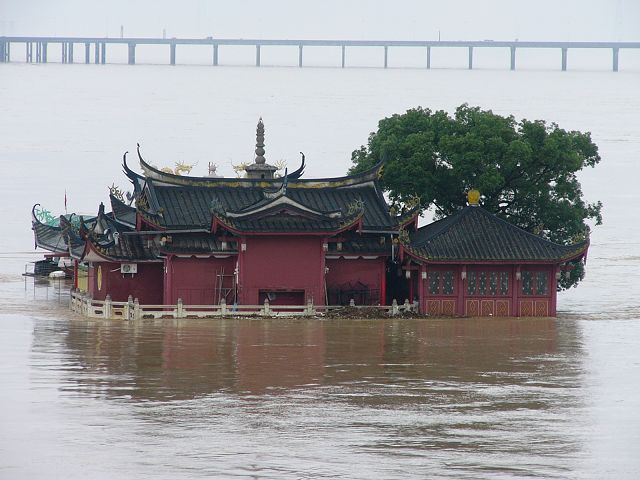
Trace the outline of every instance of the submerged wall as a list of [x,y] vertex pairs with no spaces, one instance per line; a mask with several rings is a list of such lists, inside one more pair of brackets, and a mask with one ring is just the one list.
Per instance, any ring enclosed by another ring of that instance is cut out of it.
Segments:
[[256,305],[260,303],[261,293],[271,292],[275,294],[274,300],[278,298],[278,292],[281,292],[281,298],[287,298],[299,304],[298,298],[302,298],[304,303],[310,300],[317,305],[325,305],[324,278],[324,266],[323,238],[312,236],[291,236],[258,236],[246,238],[241,241],[247,247],[240,247],[240,270],[239,303],[247,305]]
[[95,300],[104,300],[106,295],[110,295],[112,300],[118,302],[127,301],[130,294],[133,298],[138,298],[141,304],[162,304],[163,263],[137,263],[137,274],[123,274],[120,270],[121,264],[112,262],[93,262],[88,269],[88,292]]

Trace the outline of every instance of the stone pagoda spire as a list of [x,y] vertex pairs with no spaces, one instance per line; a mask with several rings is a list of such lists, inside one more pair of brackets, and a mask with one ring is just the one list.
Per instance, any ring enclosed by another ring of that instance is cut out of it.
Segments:
[[264,145],[264,125],[261,117],[260,116],[256,131],[256,147],[255,152],[256,156],[253,164],[247,165],[245,168],[247,178],[254,179],[273,179],[276,171],[277,167],[266,163]]
[[265,152],[264,146],[264,126],[261,116],[257,125],[256,136],[256,147],[255,151],[256,155],[255,162],[257,164],[265,164],[266,160],[264,156]]

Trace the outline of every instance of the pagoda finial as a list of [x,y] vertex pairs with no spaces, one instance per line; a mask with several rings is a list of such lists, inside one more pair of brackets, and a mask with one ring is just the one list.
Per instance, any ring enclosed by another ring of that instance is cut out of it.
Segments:
[[478,189],[472,189],[468,191],[467,196],[467,200],[469,205],[472,206],[478,206],[481,195]]
[[256,147],[255,152],[256,156],[255,161],[256,164],[265,164],[266,160],[264,156],[265,155],[264,142],[264,126],[261,116],[257,125],[256,136]]

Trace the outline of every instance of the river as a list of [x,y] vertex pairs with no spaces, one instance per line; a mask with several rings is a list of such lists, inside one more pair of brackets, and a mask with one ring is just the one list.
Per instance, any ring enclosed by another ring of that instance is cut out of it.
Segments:
[[[640,72],[459,70],[207,67],[200,66],[42,65],[0,65],[0,167],[0,384],[0,478],[445,478],[639,478],[637,446],[640,442],[640,226],[637,154],[640,150]],[[604,225],[593,228],[586,279],[575,289],[560,294],[558,319],[145,321],[138,324],[83,319],[68,312],[63,285],[27,282],[20,275],[26,263],[42,256],[34,251],[29,209],[36,201],[55,213],[63,211],[65,190],[70,211],[95,214],[111,183],[127,188],[120,164],[122,153],[140,142],[147,160],[164,167],[178,160],[196,164],[194,174],[205,174],[208,162],[217,162],[220,174],[233,175],[231,165],[253,160],[255,124],[260,115],[265,120],[267,160],[297,166],[300,150],[307,154],[307,177],[343,175],[349,164],[350,152],[364,142],[380,118],[419,105],[450,110],[464,102],[520,118],[553,120],[564,128],[590,131],[603,157],[601,165],[580,175],[586,200],[603,200]]]

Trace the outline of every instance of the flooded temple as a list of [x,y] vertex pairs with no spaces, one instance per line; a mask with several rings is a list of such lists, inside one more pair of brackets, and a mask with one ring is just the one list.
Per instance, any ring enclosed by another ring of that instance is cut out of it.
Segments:
[[[42,222],[34,205],[32,221],[36,246],[72,260],[75,267],[75,288],[83,288],[91,300],[125,302],[132,298],[145,305],[290,305],[389,305],[395,300],[409,304],[421,313],[436,316],[555,316],[557,279],[574,262],[584,260],[589,241],[563,246],[523,231],[486,211],[479,204],[479,192],[469,191],[469,205],[454,215],[419,228],[420,208],[410,208],[398,216],[388,206],[379,183],[382,163],[368,171],[344,177],[304,179],[305,157],[297,170],[277,176],[278,167],[266,163],[263,120],[257,126],[255,160],[244,167],[244,178],[196,177],[154,167],[142,157],[139,145],[137,151],[141,174],[134,171],[123,156],[123,170],[133,188],[126,196],[115,187],[110,190],[110,212],[101,204],[95,217],[63,215],[54,223]],[[82,267],[87,271],[86,285],[80,284],[78,272]]]

